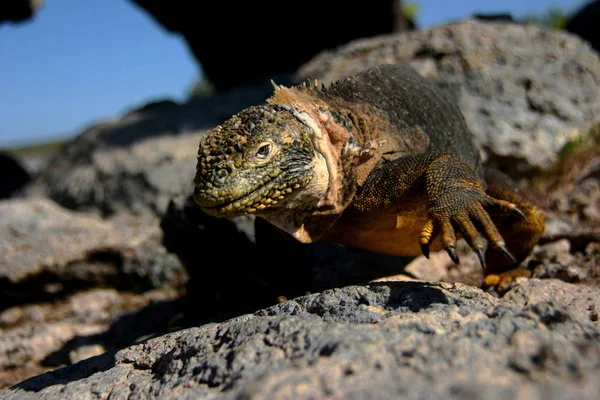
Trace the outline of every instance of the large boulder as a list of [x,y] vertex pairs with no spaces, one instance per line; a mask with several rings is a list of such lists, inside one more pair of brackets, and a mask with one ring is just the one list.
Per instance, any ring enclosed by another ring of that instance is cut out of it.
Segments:
[[[322,50],[333,48],[358,38],[369,37],[410,28],[410,24],[401,12],[401,2],[397,0],[387,0],[358,5],[339,0],[322,1],[314,0],[304,1],[298,9],[290,8],[288,3],[211,1],[204,3],[181,1],[159,2],[148,0],[131,0],[168,30],[182,35],[190,49],[201,65],[203,73],[219,92],[246,84],[267,81],[275,75],[291,74],[302,64]],[[283,40],[286,45],[280,45]]]
[[572,33],[577,35],[589,43],[596,51],[600,52],[600,33],[597,24],[600,17],[600,1],[598,0],[588,2],[588,3],[583,6],[569,18],[565,24],[564,29]]
[[600,389],[600,326],[590,318],[574,313],[550,300],[552,293],[526,306],[494,298],[475,288],[458,284],[443,284],[424,282],[389,282],[363,286],[351,286],[302,297],[220,323],[181,330],[139,343],[117,352],[102,355],[32,378],[0,392],[0,399],[82,398],[92,393],[96,398],[265,398],[274,399],[295,398],[402,398],[494,399],[517,398],[540,399],[596,399]]
[[0,311],[0,389],[35,375],[109,351],[115,351],[133,343],[141,337],[167,330],[172,319],[178,312],[176,299],[177,291],[170,289],[157,289],[141,293],[121,292],[111,288],[92,288],[48,301],[16,305]]
[[0,3],[0,24],[7,22],[15,23],[19,23],[27,21],[33,18],[34,16],[44,4],[44,0],[2,0]]
[[169,323],[182,309],[176,304],[187,280],[187,274],[179,259],[162,245],[162,234],[156,217],[152,214],[136,215],[129,213],[115,215],[109,219],[102,219],[96,215],[68,210],[47,199],[12,199],[0,201],[0,387],[5,387],[35,374],[110,350],[116,350],[132,343],[139,337],[167,329]]
[[31,181],[32,177],[30,172],[23,164],[20,159],[14,155],[5,151],[0,151],[0,169],[2,178],[0,181],[0,200],[9,198],[16,194]]
[[557,160],[559,152],[568,143],[575,140],[595,121],[600,120],[600,59],[590,46],[575,35],[545,29],[533,24],[523,25],[514,23],[467,20],[428,29],[356,41],[337,49],[321,53],[298,70],[297,81],[316,78],[326,84],[382,63],[408,63],[422,75],[435,80],[441,87],[452,91],[456,96],[469,126],[478,140],[484,160],[490,165],[495,166],[514,176],[550,168]]
[[176,256],[166,251],[162,243],[162,233],[159,228],[157,219],[151,215],[134,217],[129,215],[117,215],[110,221],[102,220],[96,216],[72,212],[47,199],[14,199],[0,202],[0,310],[15,304],[44,300],[85,288],[104,286],[114,287],[123,290],[141,291],[168,286],[176,287],[185,283],[188,275]]

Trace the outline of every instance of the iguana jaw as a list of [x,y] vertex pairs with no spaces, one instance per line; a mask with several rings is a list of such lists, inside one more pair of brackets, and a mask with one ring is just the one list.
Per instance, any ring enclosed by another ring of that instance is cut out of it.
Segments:
[[[328,170],[324,159],[314,148],[310,134],[311,130],[303,121],[298,119],[290,107],[269,105],[255,107],[240,113],[207,133],[200,142],[199,154],[195,181],[194,198],[196,202],[207,214],[219,217],[232,217],[248,214],[255,214],[268,219],[279,220],[283,217],[310,209],[323,197],[328,187]],[[258,149],[265,143],[270,143],[269,156],[261,160],[256,157]]]

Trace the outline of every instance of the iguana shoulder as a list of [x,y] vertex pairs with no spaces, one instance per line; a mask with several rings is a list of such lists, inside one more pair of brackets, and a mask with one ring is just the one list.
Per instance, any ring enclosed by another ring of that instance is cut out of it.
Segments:
[[[480,163],[479,152],[475,145],[474,137],[468,128],[460,108],[450,95],[429,80],[423,78],[408,65],[396,64],[384,64],[334,82],[327,86],[309,82],[290,88],[275,86],[275,93],[266,101],[271,104],[286,104],[307,112],[313,119],[323,122],[332,143],[342,144],[337,151],[345,150],[349,159],[348,168],[357,168],[357,183],[362,183],[374,167],[382,161],[389,161],[403,156],[428,152],[448,152],[457,155],[477,168]],[[363,156],[360,163],[351,162],[354,154],[347,150],[353,147],[362,152]]]

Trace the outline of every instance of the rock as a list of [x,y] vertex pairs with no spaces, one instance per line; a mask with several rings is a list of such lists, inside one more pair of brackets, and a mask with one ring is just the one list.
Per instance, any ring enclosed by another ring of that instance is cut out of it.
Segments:
[[3,0],[0,4],[0,24],[5,23],[3,22],[20,23],[30,20],[41,9],[44,4],[44,0]]
[[[89,357],[116,350],[133,343],[136,339],[158,331],[166,331],[169,321],[177,312],[173,299],[177,297],[177,292],[171,289],[152,290],[142,294],[120,293],[113,289],[93,289],[72,294],[63,299],[55,299],[50,302],[15,306],[0,312],[0,388],[7,387],[31,376],[36,375],[58,366],[68,365]],[[141,320],[139,316],[144,314],[146,310],[151,311],[153,317]]]
[[[404,269],[405,273],[420,280],[429,281],[458,282],[475,286],[480,286],[484,277],[481,265],[476,255],[463,239],[457,241],[456,251],[461,263],[457,265],[453,263],[446,251],[431,252],[429,259],[421,255],[412,260]],[[380,279],[386,281],[386,277]]]
[[140,291],[170,285],[176,286],[185,282],[186,274],[176,256],[169,254],[161,244],[162,236],[156,218],[152,216],[135,218],[128,216],[116,216],[110,221],[105,221],[93,215],[71,212],[46,199],[17,199],[0,202],[0,309],[22,302],[51,298],[81,288],[107,285],[123,289]]
[[564,310],[570,315],[583,319],[587,319],[598,326],[600,326],[598,315],[600,311],[600,290],[596,287],[569,283],[556,279],[531,279],[520,282],[504,295],[503,300],[514,303],[519,306],[526,307],[533,304],[551,301]]
[[346,287],[303,297],[220,323],[182,330],[135,344],[116,353],[105,354],[27,380],[0,392],[0,399],[79,398],[92,394],[99,398],[270,398],[398,398],[468,398],[596,399],[600,386],[597,376],[600,369],[600,327],[547,301],[522,307],[492,297],[469,286],[420,282],[403,282]]
[[559,152],[566,144],[580,136],[592,123],[600,118],[600,60],[590,46],[575,36],[562,32],[546,30],[535,25],[467,20],[428,29],[354,41],[337,49],[323,52],[299,69],[295,80],[316,79],[326,84],[382,63],[410,63],[421,75],[435,80],[439,85],[456,95],[468,125],[476,136],[484,160],[488,165],[497,167],[515,177],[550,168],[557,160]]
[[273,91],[269,84],[221,94],[207,99],[199,99],[183,104],[166,101],[156,102],[126,113],[122,118],[112,121],[105,121],[91,126],[59,150],[24,192],[23,197],[49,197],[65,207],[78,210],[97,211],[106,216],[123,211],[151,211],[159,216],[163,214],[172,196],[191,193],[195,169],[199,138],[207,128],[211,128],[241,109],[263,100]]
[[0,170],[2,174],[2,178],[0,182],[0,199],[6,199],[11,197],[30,182],[32,178],[31,174],[23,164],[14,156],[4,151],[0,151]]
[[565,30],[577,35],[589,43],[596,51],[600,52],[600,34],[598,31],[597,22],[600,17],[600,1],[596,0],[597,1],[590,1],[584,5],[569,18],[565,24],[564,28]]
[[163,213],[171,197],[180,193],[191,192],[197,154],[197,146],[201,133],[188,135],[147,139],[125,147],[97,149],[89,154],[89,161],[75,162],[70,168],[67,160],[58,158],[37,179],[38,187],[29,190],[29,196],[47,192],[51,199],[68,208],[87,211],[99,210],[103,215],[110,215],[122,211],[142,212],[149,210],[158,214]]
[[[577,182],[570,187],[566,187],[548,194],[547,199],[547,208],[549,212],[549,219],[559,221],[571,227],[571,231],[578,229],[586,228],[592,230],[596,227],[600,226],[600,178],[590,177]],[[555,234],[569,230],[566,228],[557,232],[550,231],[545,234],[555,233]]]
[[[282,74],[293,73],[296,68],[322,50],[336,47],[355,39],[410,29],[410,23],[401,12],[401,2],[397,0],[380,1],[361,6],[355,6],[340,0],[324,2],[312,0],[302,2],[302,11],[291,11],[285,3],[208,2],[204,5],[184,2],[164,3],[145,0],[132,0],[133,4],[137,5],[170,32],[181,34],[200,65],[204,74],[217,90],[221,91],[247,84],[268,80]],[[215,27],[227,26],[228,35],[215,35]],[[294,45],[278,46],[275,38],[283,34],[285,42]],[[333,21],[343,21],[343,24],[335,24],[335,29],[331,29]],[[290,27],[307,27],[311,29],[290,29]]]

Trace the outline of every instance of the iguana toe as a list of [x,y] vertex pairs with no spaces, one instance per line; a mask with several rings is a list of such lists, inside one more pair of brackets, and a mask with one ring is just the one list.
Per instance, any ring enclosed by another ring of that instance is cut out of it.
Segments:
[[495,211],[498,215],[512,215],[517,216],[523,219],[527,219],[525,215],[515,204],[504,200],[500,200],[493,197],[487,195],[485,200],[486,204],[486,208],[491,211]]
[[515,258],[507,248],[504,240],[484,207],[490,205],[496,210],[504,213],[517,215],[521,211],[511,203],[494,199],[492,204],[489,197],[484,193],[476,193],[470,192],[454,192],[451,198],[444,198],[444,207],[433,207],[430,211],[431,217],[421,231],[420,242],[423,254],[427,255],[429,251],[428,246],[436,236],[441,235],[441,244],[455,264],[460,263],[455,251],[457,236],[463,238],[477,255],[483,269],[486,270],[485,254],[489,245],[498,250],[506,257],[516,263]]

